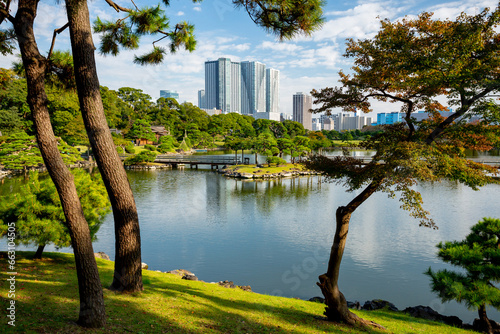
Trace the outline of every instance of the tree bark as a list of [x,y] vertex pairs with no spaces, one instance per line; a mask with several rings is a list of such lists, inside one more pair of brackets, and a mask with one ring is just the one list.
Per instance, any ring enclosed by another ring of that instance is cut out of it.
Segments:
[[484,331],[489,334],[493,334],[494,332],[492,325],[488,318],[486,313],[486,309],[485,305],[481,305],[478,309],[478,311],[479,319]]
[[20,0],[18,10],[14,22],[14,26],[18,41],[26,74],[28,93],[27,100],[33,116],[37,140],[40,151],[48,171],[57,189],[65,216],[73,247],[79,288],[80,304],[80,310],[78,324],[85,327],[101,327],[105,325],[105,310],[102,289],[93,250],[88,224],[85,219],[73,179],[73,175],[64,163],[57,147],[57,141],[54,135],[47,107],[48,103],[45,88],[44,78],[47,61],[39,52],[34,36],[33,25],[37,10],[37,0]]
[[125,170],[113,142],[105,116],[100,93],[100,88],[96,68],[94,53],[95,48],[92,39],[90,22],[87,4],[86,0],[66,0],[66,6],[70,29],[70,33],[77,88],[82,115],[93,152],[109,195],[114,217],[115,229],[115,271],[113,281],[110,288],[117,291],[132,292],[143,290],[141,262],[141,250],[139,221],[135,202]]
[[345,248],[351,215],[356,209],[360,205],[376,191],[382,182],[382,180],[374,180],[358,195],[346,206],[340,206],[336,211],[336,230],[328,264],[327,273],[319,276],[319,283],[317,283],[321,290],[325,298],[326,307],[324,313],[329,320],[335,322],[348,324],[354,326],[364,326],[368,325],[381,328],[383,327],[372,322],[360,318],[349,310],[346,299],[339,289],[338,282],[340,270],[340,266]]
[[45,245],[39,245],[35,254],[34,253],[33,259],[42,259],[42,256]]

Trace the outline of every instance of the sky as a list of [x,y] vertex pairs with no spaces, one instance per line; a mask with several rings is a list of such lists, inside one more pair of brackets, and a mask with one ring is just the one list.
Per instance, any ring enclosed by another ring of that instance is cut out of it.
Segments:
[[[340,69],[348,73],[353,61],[344,57],[346,39],[364,39],[373,37],[380,28],[380,20],[387,19],[394,21],[407,17],[415,17],[422,12],[433,12],[436,19],[455,19],[460,13],[475,14],[488,7],[493,9],[499,3],[494,0],[469,0],[455,1],[433,0],[389,0],[327,1],[324,10],[325,24],[310,36],[301,36],[282,42],[253,23],[245,10],[235,8],[230,0],[205,0],[199,4],[184,0],[171,0],[170,7],[163,8],[172,25],[184,21],[194,24],[197,46],[195,52],[180,51],[166,56],[164,63],[154,66],[141,66],[133,63],[134,55],[140,55],[151,49],[153,41],[158,38],[142,38],[139,50],[122,50],[118,56],[104,56],[95,51],[100,84],[111,89],[126,87],[141,89],[155,100],[160,97],[160,90],[177,90],[180,96],[179,102],[187,101],[197,105],[197,91],[204,88],[204,61],[227,57],[234,61],[257,61],[280,71],[280,112],[292,114],[292,96],[297,92],[309,93],[313,89],[319,89],[338,85],[338,73]],[[67,21],[63,1],[43,0],[39,4],[38,16],[35,21],[35,32],[40,51],[44,54],[48,53],[54,29],[63,26]],[[102,0],[91,0],[88,4],[92,22],[97,16],[102,20],[115,20],[125,16],[118,14]],[[70,50],[69,33],[67,29],[57,37],[55,48],[61,50]],[[397,111],[398,107],[393,104],[374,103],[373,113]],[[10,68],[13,61],[18,59],[14,56],[0,56],[0,68]],[[158,2],[138,0],[134,2],[139,6],[155,6]],[[116,0],[119,5],[130,7],[130,0]],[[100,38],[99,34],[94,34],[94,43],[98,49]],[[15,3],[11,11],[14,15],[16,8]],[[9,28],[8,24],[4,22],[1,27]]]

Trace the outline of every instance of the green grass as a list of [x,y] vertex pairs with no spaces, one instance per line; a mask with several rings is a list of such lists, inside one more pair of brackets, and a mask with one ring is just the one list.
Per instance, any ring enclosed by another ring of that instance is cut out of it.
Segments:
[[[144,292],[124,295],[104,289],[104,294],[107,317],[107,323],[104,329],[88,330],[79,327],[74,323],[77,319],[79,306],[76,273],[72,254],[56,253],[46,253],[43,260],[33,261],[27,258],[32,256],[33,252],[16,252],[17,283],[16,288],[16,327],[9,328],[9,332],[30,333],[208,333],[366,333],[357,329],[335,324],[316,318],[322,314],[325,305],[296,299],[270,296],[234,289],[229,289],[208,283],[182,280],[178,276],[143,269]],[[359,316],[376,322],[386,327],[388,331],[373,331],[375,333],[469,333],[443,324],[413,318],[401,313],[386,311],[355,311]],[[0,308],[5,312],[8,302],[7,296],[7,262],[4,257],[1,262]],[[110,286],[113,272],[113,262],[97,259],[103,287]],[[7,328],[7,318],[2,316],[1,328]]]
[[264,164],[265,167],[256,167],[256,165],[237,165],[229,166],[225,169],[231,171],[235,170],[238,172],[251,173],[249,174],[260,175],[278,173],[285,171],[289,172],[293,170],[306,170],[303,165],[299,164],[293,164],[289,163],[282,165],[276,166],[272,163],[271,167],[267,167],[267,163]]
[[363,141],[359,140],[353,140],[347,141],[337,140],[333,140],[332,143],[334,147],[356,147]]

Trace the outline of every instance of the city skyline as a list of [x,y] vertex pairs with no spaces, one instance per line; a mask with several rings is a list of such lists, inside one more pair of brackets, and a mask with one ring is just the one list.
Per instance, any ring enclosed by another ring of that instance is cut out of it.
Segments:
[[[324,9],[325,22],[322,28],[308,36],[301,36],[281,42],[261,28],[255,25],[244,10],[234,8],[231,1],[192,3],[184,2],[172,2],[165,13],[173,23],[188,21],[194,25],[198,48],[192,53],[181,50],[174,54],[167,54],[163,64],[156,66],[141,66],[133,63],[133,57],[149,51],[157,37],[144,38],[138,50],[122,50],[118,57],[103,56],[96,52],[97,69],[101,85],[116,90],[121,87],[131,87],[143,90],[155,100],[160,97],[159,89],[177,90],[182,102],[187,101],[197,104],[198,94],[204,83],[204,61],[226,57],[238,62],[242,60],[259,61],[280,71],[280,112],[292,113],[292,95],[297,92],[309,93],[313,90],[338,85],[338,71],[343,70],[349,74],[352,61],[343,57],[346,38],[361,39],[373,37],[380,28],[380,20],[387,19],[392,21],[399,20],[406,16],[413,17],[424,11],[434,12],[434,17],[441,19],[455,19],[463,10],[469,14],[476,14],[486,7],[494,8],[499,4],[493,0],[437,1],[426,0],[417,2],[404,0],[383,1],[363,0],[348,2],[326,2]],[[64,6],[60,4],[40,2],[39,13],[35,21],[35,31],[38,45],[42,54],[48,53],[54,29],[64,26],[67,21]],[[104,20],[122,19],[122,14],[117,14],[105,2],[95,1],[88,4],[92,22],[98,16]],[[69,33],[66,29],[57,37],[55,48],[59,50],[70,50]],[[375,112],[387,112],[398,111],[399,106],[395,104],[374,103]],[[0,57],[0,67],[9,68],[19,59],[14,55]],[[99,34],[92,34],[97,49],[101,40]],[[145,0],[137,0],[137,6],[149,5]],[[12,2],[13,13],[17,8],[17,2]],[[5,22],[0,26],[5,29],[9,24]],[[124,1],[120,5],[129,5]]]
[[198,91],[198,107],[205,109],[215,109],[220,110],[225,113],[236,112],[246,115],[251,115],[258,112],[279,112],[279,71],[271,68],[266,68],[266,65],[257,61],[247,61],[235,62],[228,58],[219,58],[218,60],[205,61],[205,82],[204,89]]

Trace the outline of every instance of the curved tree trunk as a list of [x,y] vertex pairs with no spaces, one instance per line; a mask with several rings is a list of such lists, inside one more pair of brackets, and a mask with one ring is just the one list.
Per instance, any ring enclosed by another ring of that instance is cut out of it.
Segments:
[[42,259],[42,256],[45,245],[39,245],[35,254],[34,253],[33,259]]
[[346,206],[339,207],[336,211],[336,230],[328,264],[327,272],[319,277],[319,283],[317,283],[321,290],[325,298],[326,307],[324,313],[330,321],[349,324],[355,326],[363,326],[368,325],[381,328],[381,326],[369,321],[360,318],[349,310],[346,299],[339,289],[338,284],[341,263],[346,243],[350,219],[353,211],[374,193],[381,184],[381,180],[374,180],[358,195]]
[[479,318],[483,331],[489,334],[493,334],[494,332],[492,325],[488,318],[486,313],[486,309],[485,305],[481,305],[478,309],[478,312]]
[[101,98],[94,55],[95,48],[92,39],[92,35],[87,4],[86,0],[66,0],[66,6],[69,23],[76,82],[81,111],[91,146],[109,196],[113,211],[115,226],[115,271],[113,281],[110,288],[117,291],[132,292],[143,290],[141,262],[141,249],[139,221],[135,202],[125,170],[113,142],[105,116]]
[[33,33],[33,24],[37,9],[38,0],[20,0],[14,26],[20,49],[27,80],[28,94],[27,101],[33,115],[38,145],[48,171],[57,189],[65,216],[73,247],[79,288],[80,304],[80,310],[78,324],[87,327],[101,327],[105,325],[105,312],[102,289],[93,250],[88,224],[85,219],[73,179],[73,176],[64,163],[57,147],[57,141],[54,135],[47,106],[48,104],[44,81],[47,61],[39,52]]

